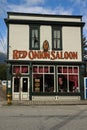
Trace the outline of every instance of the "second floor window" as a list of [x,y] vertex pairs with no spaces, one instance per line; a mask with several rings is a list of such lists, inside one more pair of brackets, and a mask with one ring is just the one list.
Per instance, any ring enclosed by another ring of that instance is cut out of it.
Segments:
[[39,50],[40,49],[39,36],[39,27],[37,26],[33,26],[31,27],[30,28],[30,49],[33,50]]
[[61,31],[61,27],[53,27],[52,34],[52,49],[55,50],[61,50],[62,48],[62,40]]

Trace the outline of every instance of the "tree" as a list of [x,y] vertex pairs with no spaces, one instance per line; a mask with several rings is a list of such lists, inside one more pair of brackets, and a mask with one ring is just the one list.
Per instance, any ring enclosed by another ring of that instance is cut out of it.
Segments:
[[83,41],[83,56],[84,60],[87,60],[87,41],[85,36],[84,35],[82,41],[83,39],[82,43]]
[[6,80],[7,76],[7,64],[0,64],[0,80]]

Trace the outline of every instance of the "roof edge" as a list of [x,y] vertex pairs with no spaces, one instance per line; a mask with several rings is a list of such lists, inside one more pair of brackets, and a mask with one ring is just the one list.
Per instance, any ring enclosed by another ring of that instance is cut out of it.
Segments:
[[82,18],[82,15],[65,15],[51,14],[42,14],[34,13],[30,13],[16,12],[7,12],[8,16],[11,15],[16,15],[29,16],[34,16],[39,17],[37,16],[42,17],[42,16],[45,17],[59,17],[72,18]]

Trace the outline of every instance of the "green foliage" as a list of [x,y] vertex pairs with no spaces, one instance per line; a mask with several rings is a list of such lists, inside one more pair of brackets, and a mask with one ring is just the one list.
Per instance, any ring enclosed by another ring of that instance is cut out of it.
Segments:
[[82,40],[83,44],[82,42],[83,46],[83,55],[84,59],[86,59],[87,51],[87,41],[85,36],[83,36]]
[[7,72],[7,64],[0,64],[0,80],[6,80]]

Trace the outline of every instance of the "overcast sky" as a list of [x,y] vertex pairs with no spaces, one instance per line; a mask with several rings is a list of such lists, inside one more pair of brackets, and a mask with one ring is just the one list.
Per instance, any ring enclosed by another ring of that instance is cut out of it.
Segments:
[[0,51],[5,52],[6,54],[7,48],[7,35],[6,37],[7,33],[7,29],[6,26],[4,22],[4,18],[8,17],[7,16],[7,12],[9,11],[10,12],[19,12],[30,13],[51,14],[69,15],[82,15],[83,17],[83,22],[85,22],[86,23],[84,29],[84,34],[86,37],[87,39],[87,24],[86,26],[87,22],[87,0],[0,0]]

